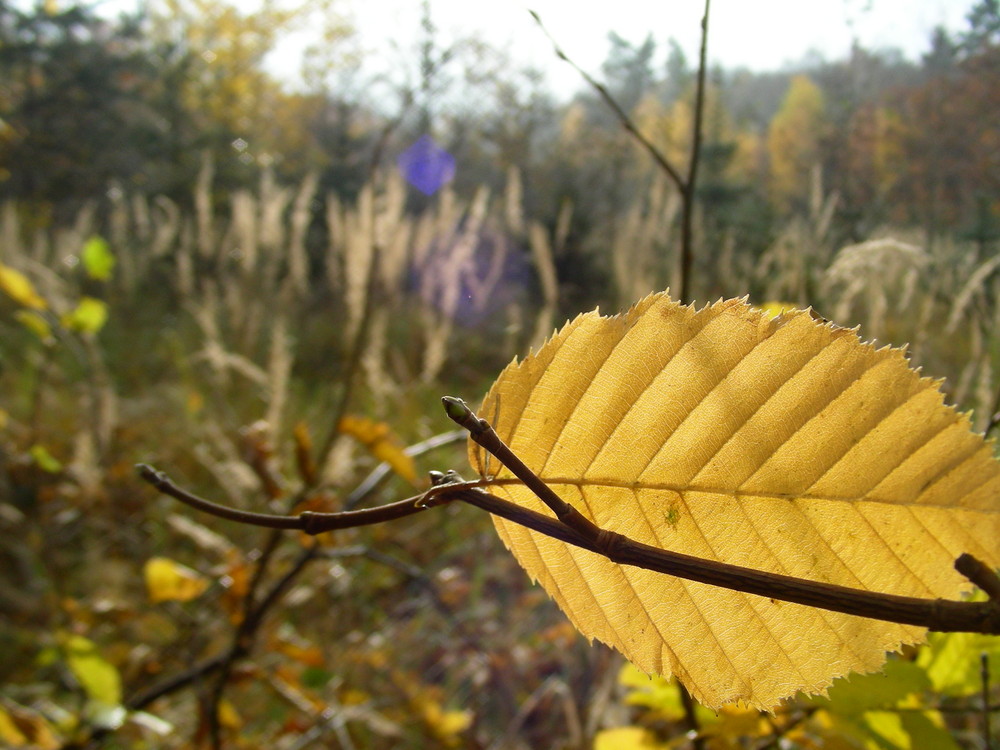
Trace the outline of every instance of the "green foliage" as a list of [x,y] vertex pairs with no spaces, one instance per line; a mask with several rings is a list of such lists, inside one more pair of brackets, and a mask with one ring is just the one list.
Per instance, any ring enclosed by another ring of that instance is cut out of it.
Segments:
[[92,236],[85,242],[81,252],[81,262],[88,276],[92,279],[100,281],[106,281],[110,279],[116,263],[115,258],[107,242],[99,236]]

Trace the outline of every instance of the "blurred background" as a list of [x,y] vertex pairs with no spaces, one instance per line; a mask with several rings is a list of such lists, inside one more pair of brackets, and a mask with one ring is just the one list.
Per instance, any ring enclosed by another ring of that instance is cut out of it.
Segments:
[[[152,462],[188,489],[227,505],[261,511],[340,510],[395,501],[427,489],[427,470],[474,472],[438,401],[446,393],[477,403],[504,364],[538,346],[565,320],[597,306],[609,314],[670,286],[698,304],[746,294],[754,304],[807,307],[879,344],[909,345],[909,355],[983,431],[992,431],[1000,404],[1000,255],[1000,11],[995,0],[714,3],[709,20],[697,181],[690,184],[703,6],[696,2],[535,3],[541,24],[519,3],[165,0],[86,2],[0,2],[0,652],[0,747],[822,747],[902,747],[920,732],[935,732],[941,747],[984,747],[989,721],[970,696],[989,695],[978,660],[1000,673],[1000,648],[973,640],[945,644],[962,668],[932,670],[938,656],[918,656],[898,695],[847,712],[802,700],[775,715],[703,712],[672,683],[633,675],[609,650],[584,642],[511,560],[480,511],[450,506],[389,524],[307,538],[210,519],[157,494],[136,477],[134,463]],[[606,97],[689,185],[687,194],[624,127]],[[684,213],[690,213],[691,275],[681,280]],[[593,82],[556,55],[556,44]]]

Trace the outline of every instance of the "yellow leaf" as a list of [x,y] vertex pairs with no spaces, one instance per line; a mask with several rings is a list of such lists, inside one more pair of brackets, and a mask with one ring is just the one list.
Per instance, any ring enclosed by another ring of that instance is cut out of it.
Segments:
[[351,436],[364,445],[377,459],[386,463],[400,476],[412,484],[418,484],[416,469],[412,457],[406,454],[403,447],[387,424],[362,417],[348,415],[341,419],[338,426],[340,431]]
[[57,473],[63,470],[63,464],[51,454],[49,450],[42,444],[35,444],[30,448],[28,452],[35,465],[47,473]]
[[796,309],[796,306],[790,303],[772,300],[764,303],[760,309],[766,314],[771,317],[776,317],[782,314]]
[[36,310],[20,310],[15,313],[14,317],[26,328],[33,333],[44,343],[48,345],[54,343],[51,327],[47,319]]
[[1,704],[0,706],[0,738],[6,746],[13,747],[25,747],[28,743],[28,739],[18,728],[13,720]]
[[594,750],[658,750],[670,746],[659,742],[651,731],[640,727],[630,726],[603,730],[596,735],[594,743]]
[[9,701],[7,706],[0,705],[0,746],[14,748],[28,748],[32,750],[54,750],[63,746],[48,721],[35,711]]
[[114,666],[101,657],[95,644],[82,635],[60,634],[60,643],[66,663],[86,694],[91,700],[108,707],[116,706],[121,703],[122,688],[120,674]]
[[144,568],[144,574],[149,600],[153,603],[164,601],[188,601],[198,597],[205,591],[209,584],[208,580],[193,570],[168,558],[154,557],[147,561]]
[[22,273],[8,266],[0,264],[0,291],[2,291],[22,306],[37,310],[47,310],[47,302],[36,291],[31,281]]
[[[952,567],[959,553],[972,552],[994,567],[1000,566],[1000,466],[982,437],[971,432],[967,417],[944,405],[938,384],[909,369],[901,351],[862,344],[852,331],[815,321],[801,310],[774,319],[738,300],[722,301],[700,310],[680,305],[663,294],[650,296],[622,316],[581,315],[534,354],[505,368],[478,413],[498,416],[497,433],[555,492],[602,527],[662,549],[796,577],[909,596],[957,598],[971,587]],[[714,708],[737,700],[766,709],[798,691],[823,692],[837,675],[878,670],[887,652],[925,639],[923,628],[885,623],[745,594],[613,563],[603,557],[497,518],[497,531],[531,577],[539,581],[584,635],[612,645],[646,673],[675,674],[699,701]],[[550,512],[504,467],[489,492],[539,512]],[[471,465],[484,466],[480,448],[470,443]]]
[[96,334],[105,324],[108,317],[108,311],[106,303],[95,298],[85,296],[81,298],[76,308],[62,316],[60,321],[65,328],[85,334]]
[[227,729],[238,730],[242,727],[242,720],[237,710],[230,701],[223,699],[218,703],[218,714],[219,724]]
[[472,724],[473,715],[471,711],[465,710],[445,710],[439,701],[428,696],[417,696],[412,700],[418,706],[425,723],[435,736],[449,746],[457,746],[460,734],[466,731]]

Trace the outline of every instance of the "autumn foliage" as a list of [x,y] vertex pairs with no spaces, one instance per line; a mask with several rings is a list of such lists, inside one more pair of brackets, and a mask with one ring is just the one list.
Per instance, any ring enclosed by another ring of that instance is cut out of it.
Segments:
[[[600,81],[635,130],[686,174],[699,89],[704,97],[699,178],[685,197],[590,86],[561,99],[485,40],[449,40],[425,4],[416,47],[403,50],[388,79],[365,68],[363,45],[333,3],[266,4],[256,11],[213,0],[156,0],[119,19],[72,3],[0,4],[0,654],[0,746],[23,748],[123,747],[567,748],[977,748],[995,740],[1000,646],[995,636],[882,622],[621,565],[562,529],[562,541],[455,499],[456,490],[555,515],[441,412],[441,395],[464,396],[552,490],[602,528],[665,551],[879,593],[985,602],[989,576],[974,586],[951,565],[964,552],[997,568],[996,460],[1000,311],[997,3],[980,0],[961,32],[939,32],[921,61],[856,48],[845,61],[808,61],[778,73],[710,70],[703,88],[679,45],[668,42],[666,72],[656,61],[658,38],[636,43],[613,35]],[[412,144],[429,142],[452,161],[453,175],[427,194],[402,165]],[[223,519],[184,506],[136,476],[139,462],[164,470],[179,490],[234,512]],[[268,58],[291,33],[312,32],[297,85],[275,75]],[[296,519],[385,512],[392,517],[311,534]],[[691,276],[682,283],[682,216],[690,217]],[[288,520],[284,531],[234,521],[241,512]]]

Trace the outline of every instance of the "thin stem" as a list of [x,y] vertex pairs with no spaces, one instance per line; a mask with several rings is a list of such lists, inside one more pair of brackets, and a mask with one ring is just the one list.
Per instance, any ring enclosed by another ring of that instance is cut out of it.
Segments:
[[257,513],[235,509],[213,503],[178,487],[165,474],[146,464],[139,464],[137,468],[141,477],[161,492],[205,513],[244,524],[276,529],[299,530],[312,535],[333,530],[371,525],[400,518],[424,511],[430,506],[425,504],[428,498],[442,493],[434,487],[427,493],[375,508],[334,513],[319,513],[305,511],[297,515],[278,515]]
[[992,744],[991,735],[989,691],[990,687],[990,668],[988,654],[984,651],[980,656],[981,689],[983,724],[983,743],[985,750],[991,750]]
[[[776,574],[677,553],[635,541],[615,532],[601,529],[577,512],[564,510],[572,507],[560,498],[503,443],[486,420],[479,418],[459,399],[447,397],[443,401],[449,417],[468,429],[473,440],[489,451],[557,514],[557,521],[475,489],[455,489],[446,499],[459,499],[555,538],[598,553],[619,564],[629,565],[743,592],[828,610],[947,632],[961,631],[1000,634],[1000,597],[986,602],[970,602],[909,597],[868,591]],[[955,562],[956,569],[984,588],[989,595],[1000,591],[1000,579],[985,564],[964,553]]]
[[528,10],[532,17],[541,30],[552,44],[556,55],[575,69],[579,74],[598,94],[611,111],[615,114],[623,128],[642,146],[682,193],[685,193],[685,182],[680,173],[669,161],[665,155],[647,138],[640,131],[634,122],[613,97],[604,85],[595,80],[564,52],[542,22],[538,13],[533,10]]
[[446,412],[451,419],[468,430],[473,440],[494,456],[543,501],[556,515],[559,520],[589,541],[597,541],[601,529],[563,500],[526,466],[500,438],[488,422],[477,417],[462,399],[451,397],[442,397]]
[[679,288],[676,293],[679,300],[686,304],[692,301],[690,280],[693,262],[693,221],[697,179],[701,156],[705,102],[705,88],[707,65],[707,44],[710,0],[705,0],[704,14],[701,23],[701,39],[696,87],[691,152],[687,177],[681,186],[682,200],[682,214]]
[[[381,462],[357,486],[346,498],[343,506],[345,510],[352,510],[366,497],[379,486],[392,471],[390,464],[386,462]],[[403,449],[405,454],[412,457],[422,455],[436,448],[466,439],[467,433],[463,430],[455,430],[439,434]]]
[[[527,486],[544,486],[541,499],[558,515],[554,519],[482,491],[483,482],[464,482],[434,487],[425,494],[374,509],[330,514],[305,512],[293,517],[235,512],[191,495],[173,485],[165,476],[147,466],[141,467],[142,476],[166,494],[212,514],[257,525],[299,529],[309,534],[393,520],[448,502],[461,501],[551,537],[601,555],[618,564],[629,565],[750,594],[868,618],[918,626],[944,632],[974,632],[1000,635],[1000,597],[978,602],[915,598],[869,591],[761,571],[673,552],[632,540],[615,532],[599,528],[556,495],[505,446],[486,421],[478,418],[458,398],[446,402],[450,412],[481,437],[490,433],[503,448],[493,455],[502,461],[511,460],[526,477],[517,477]],[[956,569],[991,593],[1000,583],[985,565],[966,553],[956,561]],[[494,447],[490,437],[484,446],[488,450]],[[501,485],[503,480],[486,484]]]
[[462,501],[546,535],[602,555],[614,562],[760,596],[873,619],[920,626],[943,632],[974,632],[1000,635],[1000,601],[974,602],[916,598],[875,592],[771,573],[682,554],[637,542],[614,532],[603,530],[597,542],[589,540],[556,519],[545,516],[475,488],[461,487],[450,492],[447,499]]

